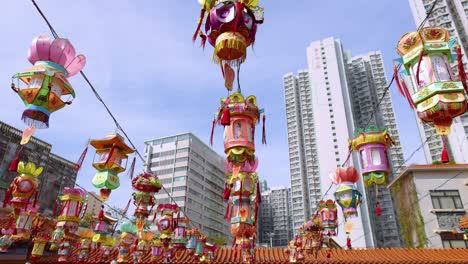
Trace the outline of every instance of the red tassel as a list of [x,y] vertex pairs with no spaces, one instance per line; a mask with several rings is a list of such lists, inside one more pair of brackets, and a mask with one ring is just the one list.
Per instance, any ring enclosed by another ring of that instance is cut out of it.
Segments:
[[216,119],[214,118],[212,122],[212,125],[210,137],[210,146],[214,146],[213,145],[214,132],[216,124]]
[[376,205],[376,216],[381,216],[381,211],[380,202],[377,202]]
[[401,95],[405,97],[405,95],[401,86],[400,80],[399,79],[398,70],[396,66],[394,64],[393,69],[395,82],[399,91]]
[[88,145],[87,144],[84,150],[80,156],[79,160],[77,162],[74,166],[77,171],[79,171],[83,163],[87,153],[88,149]]
[[260,183],[261,182],[257,181],[257,197],[256,199],[258,204],[260,204],[262,202],[261,191],[260,187]]
[[224,191],[222,197],[224,200],[228,200],[230,196],[231,192],[231,187],[230,185],[226,183],[225,186]]
[[262,135],[262,144],[266,144],[265,145],[267,144],[266,137],[266,129],[265,125],[266,117],[267,116],[263,115],[263,120]]
[[38,193],[36,190],[34,199],[33,204],[33,208],[35,208],[37,203],[38,197]]
[[350,248],[351,250],[351,240],[348,236],[347,238],[347,244],[346,244],[349,250]]
[[226,207],[225,216],[224,214],[224,219],[229,219],[228,216],[229,218],[229,213],[231,209],[231,205],[229,202]]
[[331,250],[328,250],[327,254],[327,258],[331,258]]
[[424,53],[424,49],[421,49],[421,51],[419,55],[418,60],[416,76],[416,85],[419,86],[414,88],[417,89],[419,87],[420,83],[419,75],[420,71],[420,67],[421,63]]
[[201,43],[201,47],[204,49],[205,49],[207,38],[204,34],[200,32]]
[[405,93],[405,97],[406,97],[409,104],[412,109],[414,109],[416,107],[413,101],[410,93],[404,80],[402,80],[402,85],[404,93]]
[[3,208],[5,208],[8,203],[10,198],[12,194],[12,187],[11,184],[7,191],[4,198],[3,204]]
[[192,38],[192,41],[195,42],[201,28],[202,22],[203,24],[203,20],[205,13],[205,8],[204,8],[200,11],[200,15],[198,23],[197,28]]
[[10,164],[8,170],[9,171],[16,172],[18,167],[18,165],[20,161],[20,154],[22,147],[18,152],[15,158]]
[[101,205],[101,209],[98,215],[98,219],[102,219],[104,216],[104,205]]
[[468,94],[467,76],[466,75],[465,69],[463,64],[461,50],[460,46],[458,46],[456,52],[457,56],[458,68],[460,81],[462,82],[464,88],[466,93]]
[[450,161],[449,158],[448,152],[446,147],[447,143],[445,137],[443,139],[443,149],[441,155],[441,162],[444,163],[448,163]]
[[226,126],[230,126],[231,122],[230,121],[230,110],[228,106],[226,106],[223,111],[221,119],[221,125]]

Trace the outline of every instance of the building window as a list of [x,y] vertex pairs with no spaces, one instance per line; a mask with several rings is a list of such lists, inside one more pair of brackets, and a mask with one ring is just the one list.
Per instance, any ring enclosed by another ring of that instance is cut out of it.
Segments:
[[434,210],[435,209],[463,209],[463,205],[458,190],[433,190],[435,191],[430,191],[430,194]]
[[468,248],[468,241],[464,240],[442,240],[443,246],[445,248]]

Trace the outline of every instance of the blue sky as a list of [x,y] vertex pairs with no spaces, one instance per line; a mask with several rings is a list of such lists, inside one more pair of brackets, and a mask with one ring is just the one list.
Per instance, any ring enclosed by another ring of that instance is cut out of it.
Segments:
[[[85,72],[142,153],[145,140],[190,131],[208,143],[213,112],[217,110],[220,98],[226,94],[219,68],[211,62],[212,49],[209,45],[204,51],[191,41],[199,13],[199,6],[196,0],[139,0],[100,1],[88,0],[75,1],[37,0],[61,37],[69,38],[77,52],[87,55]],[[304,0],[280,1],[261,1],[265,9],[265,22],[259,29],[254,50],[249,49],[248,59],[242,67],[241,78],[243,93],[256,95],[260,105],[266,109],[268,146],[261,146],[259,137],[257,152],[260,160],[259,173],[272,186],[289,186],[289,168],[282,77],[286,72],[295,72],[306,67],[305,49],[311,41],[333,36],[341,39],[345,48],[356,55],[374,50],[382,50],[389,76],[391,76],[391,60],[397,56],[394,48],[400,36],[415,29],[408,2],[391,0],[319,1]],[[50,32],[29,1],[5,1],[0,10],[0,32],[3,37],[0,53],[0,81],[3,110],[0,114],[0,120],[22,129],[26,127],[20,119],[23,108],[22,102],[9,88],[12,75],[31,66],[26,57],[30,41],[39,34]],[[50,129],[36,131],[36,136],[53,144],[53,152],[73,161],[77,160],[88,138],[100,138],[116,129],[110,118],[79,75],[70,79],[78,96],[72,105],[52,115]],[[408,154],[420,145],[414,117],[404,99],[392,87],[391,91],[404,150]],[[111,195],[111,202],[123,206],[131,190],[129,180],[122,176],[120,188]],[[90,164],[93,156],[89,154],[77,182],[90,190],[94,189],[90,182],[94,172]],[[215,149],[222,154],[222,129],[218,127],[215,134]],[[420,162],[423,156],[419,153],[410,162]],[[137,171],[142,170],[139,162]]]

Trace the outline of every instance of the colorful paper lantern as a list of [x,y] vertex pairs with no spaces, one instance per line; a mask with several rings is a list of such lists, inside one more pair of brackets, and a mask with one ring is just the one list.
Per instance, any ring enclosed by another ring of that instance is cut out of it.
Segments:
[[36,193],[38,185],[38,181],[37,179],[42,172],[43,171],[43,167],[36,168],[35,164],[31,162],[25,163],[19,161],[17,171],[19,174],[13,181],[10,186],[5,196],[5,200],[7,200],[12,196],[14,197],[8,202],[15,210],[15,214],[18,215],[20,211],[26,209],[33,195]]
[[78,229],[78,234],[81,239],[80,240],[80,248],[78,257],[80,261],[85,261],[88,259],[91,247],[92,239],[94,237],[95,233],[90,229],[80,229],[79,231]]
[[133,193],[134,204],[136,207],[134,215],[136,218],[136,222],[137,230],[140,231],[142,230],[146,219],[149,215],[151,210],[149,207],[153,208],[155,201],[154,194],[160,190],[162,186],[157,177],[151,173],[145,172],[135,177],[132,181],[132,188],[138,192]]
[[114,218],[110,215],[104,212],[104,210],[103,205],[98,215],[94,217],[95,221],[93,226],[93,230],[95,233],[92,240],[95,244],[96,243],[104,245],[107,244],[111,244],[112,240],[111,236],[110,235],[113,229],[113,224],[119,220],[115,218]]
[[319,202],[319,212],[318,212],[320,219],[320,223],[322,227],[324,235],[332,236],[336,235],[336,229],[338,225],[337,210],[335,202],[331,200],[324,201],[323,200]]
[[[128,155],[134,152],[134,150],[124,143],[124,138],[117,134],[107,136],[103,139],[95,140],[91,140],[90,143],[96,150],[96,154],[93,162],[93,167],[98,171],[92,180],[93,187],[100,188],[101,200],[107,201],[112,190],[117,189],[120,185],[118,174],[126,170],[126,163],[124,166],[122,161],[127,161]],[[96,160],[96,155],[99,157]]]
[[407,98],[411,106],[416,108],[419,117],[423,122],[433,123],[437,134],[444,136],[449,134],[453,118],[461,115],[465,113],[468,107],[466,96],[468,92],[468,87],[466,83],[466,75],[461,58],[461,51],[458,46],[457,51],[458,65],[460,77],[456,78],[453,73],[450,64],[454,59],[452,55],[452,50],[456,42],[455,39],[450,40],[449,35],[449,31],[440,27],[425,27],[418,31],[406,33],[398,42],[397,51],[402,58],[398,60],[404,65],[404,70],[399,73],[409,76],[416,91],[411,95],[404,81],[401,84],[398,78],[398,73],[395,69],[395,77],[401,93]]
[[85,198],[86,194],[82,189],[76,188],[72,188],[64,187],[63,194],[60,199],[62,201],[61,208],[59,213],[57,226],[59,226],[65,229],[69,232],[73,233],[77,231],[80,220],[80,216]]
[[16,225],[16,234],[11,237],[12,240],[17,242],[20,241],[28,241],[30,238],[32,229],[32,225],[34,220],[38,213],[39,208],[38,206],[28,205],[27,209],[21,211],[17,218]]
[[388,162],[387,149],[391,147],[394,143],[392,138],[385,129],[381,130],[376,126],[370,125],[365,130],[361,129],[357,130],[354,138],[349,141],[350,149],[359,153],[361,161],[361,168],[365,186],[368,187],[374,185],[381,185],[387,183],[387,177],[391,170]]
[[[40,35],[34,39],[28,51],[28,60],[35,66],[22,72],[15,74],[12,78],[17,81],[17,85],[12,82],[12,89],[17,92],[27,109],[23,112],[22,119],[27,125],[39,128],[48,128],[50,115],[56,111],[71,103],[71,101],[64,101],[63,96],[75,97],[75,92],[67,78],[75,75],[84,67],[86,60],[84,55],[79,55],[75,57],[75,50],[71,43],[66,39],[58,38],[52,41],[47,35]],[[19,81],[28,86],[24,88],[20,88]]]
[[[202,9],[195,34],[193,37],[194,42],[199,34],[201,38],[204,47],[206,40],[215,48],[213,56],[213,61],[221,66],[223,70],[223,76],[227,77],[227,71],[232,71],[231,66],[239,67],[245,60],[247,56],[247,48],[255,42],[255,37],[257,29],[257,24],[263,23],[263,8],[258,6],[258,1],[220,0],[201,0],[200,2]],[[232,88],[232,83],[226,86],[230,91]]]
[[201,234],[198,229],[194,228],[192,229],[188,229],[187,231],[188,241],[186,247],[186,249],[189,255],[194,255],[198,243],[199,237],[200,239]]
[[189,223],[189,219],[184,217],[180,217],[178,218],[177,219],[177,224],[174,233],[174,238],[172,243],[175,250],[182,250],[186,249],[186,246],[188,241],[187,236],[187,232],[186,230]]
[[46,234],[42,234],[42,235],[37,236],[32,240],[33,244],[33,248],[31,252],[31,258],[34,259],[38,259],[42,257],[44,250],[46,245],[50,239],[50,236]]
[[337,168],[334,174],[331,175],[332,182],[338,186],[334,194],[336,202],[339,204],[343,211],[344,217],[346,218],[354,216],[357,216],[357,206],[361,203],[361,199],[362,195],[356,188],[355,184],[359,178],[357,170],[353,167],[349,167],[347,168]]
[[163,249],[163,244],[158,238],[153,240],[153,243],[151,247],[151,251],[152,261],[155,261],[162,256],[163,256],[164,251],[163,253],[164,247]]

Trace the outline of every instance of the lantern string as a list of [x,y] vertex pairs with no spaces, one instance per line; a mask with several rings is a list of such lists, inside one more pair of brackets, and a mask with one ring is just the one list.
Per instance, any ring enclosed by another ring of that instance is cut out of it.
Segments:
[[[120,124],[115,116],[104,101],[84,72],[81,69],[80,73],[83,78],[91,89],[95,96],[98,100],[104,107],[112,119],[115,124],[116,128],[121,131],[132,147],[135,151],[138,156],[144,164],[145,160],[132,141],[126,132]],[[45,15],[35,1],[36,0],[31,0],[36,9],[41,16],[44,20],[49,28],[54,38],[59,38],[59,36]],[[177,203],[170,193],[166,189],[162,184],[162,189],[166,192],[172,202],[177,205]],[[187,215],[185,211],[187,206],[184,206],[184,215],[189,221],[189,226],[192,226],[190,219]],[[91,194],[87,190],[80,186],[75,182],[75,185],[81,188],[89,194]],[[115,209],[108,205],[106,205],[114,211],[120,213]],[[124,218],[128,219],[125,215]],[[104,201],[103,204],[107,204]],[[238,83],[239,87],[240,89],[240,85]]]

